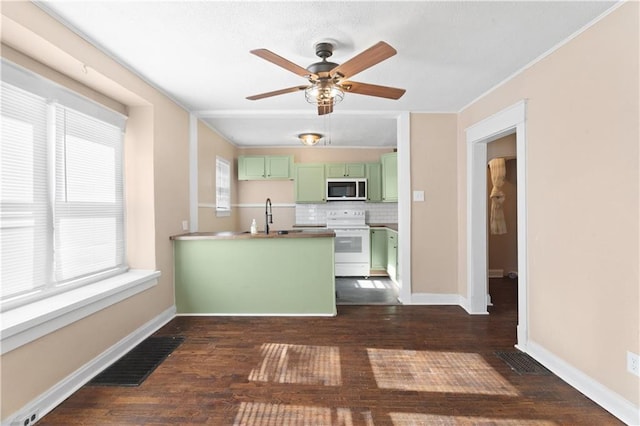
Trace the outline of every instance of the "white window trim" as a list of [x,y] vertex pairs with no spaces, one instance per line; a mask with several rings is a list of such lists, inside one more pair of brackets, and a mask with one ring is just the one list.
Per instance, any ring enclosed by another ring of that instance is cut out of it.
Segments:
[[46,298],[0,313],[0,355],[4,354],[64,327],[148,289],[157,284],[160,271],[142,270],[129,270],[128,272],[85,286]]
[[[216,156],[216,161],[215,168],[216,172],[215,179],[215,201],[216,217],[227,217],[231,215],[231,162],[225,158],[220,156]],[[218,204],[219,201],[218,196],[218,178],[219,180],[218,171],[218,162],[222,163],[228,168],[229,172],[227,177],[229,182],[229,207],[225,206],[219,207]]]

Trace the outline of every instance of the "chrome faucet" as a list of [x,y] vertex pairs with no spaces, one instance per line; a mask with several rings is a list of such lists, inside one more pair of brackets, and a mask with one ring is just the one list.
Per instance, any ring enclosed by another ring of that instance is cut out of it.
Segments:
[[272,206],[270,198],[266,198],[265,209],[265,233],[269,235],[269,223],[273,224]]

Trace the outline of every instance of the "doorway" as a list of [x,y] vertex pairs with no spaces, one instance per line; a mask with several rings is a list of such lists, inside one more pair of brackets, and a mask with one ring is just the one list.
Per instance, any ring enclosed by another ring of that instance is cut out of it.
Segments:
[[[488,143],[487,191],[488,209],[488,263],[489,297],[492,314],[498,308],[517,312],[517,283],[518,260],[517,245],[517,172],[516,135],[512,134]],[[492,213],[494,206],[494,198],[496,210]]]
[[[517,160],[515,156],[515,135],[511,135],[488,144],[489,167],[487,167],[488,231],[488,288],[490,304],[488,310],[491,315],[501,313],[513,318],[514,328],[517,323],[517,212]],[[494,198],[500,208],[494,210]]]
[[525,131],[526,105],[525,101],[521,101],[468,128],[466,132],[467,172],[467,291],[466,310],[472,314],[487,314],[488,292],[487,195],[487,179],[486,175],[487,159],[487,144],[510,134],[516,135],[516,154],[518,161],[517,173],[518,189],[517,205],[518,305],[517,348],[526,352],[528,333],[527,265],[526,222],[526,135]]

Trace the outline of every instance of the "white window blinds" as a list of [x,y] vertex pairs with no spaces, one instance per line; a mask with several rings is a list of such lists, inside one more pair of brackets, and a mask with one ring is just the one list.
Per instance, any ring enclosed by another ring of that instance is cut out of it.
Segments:
[[57,282],[64,282],[124,266],[124,227],[121,157],[122,134],[121,130],[109,124],[61,106],[56,112],[56,159],[55,222],[55,278]]
[[216,156],[216,212],[218,216],[229,215],[231,210],[230,169],[230,162],[224,158]]
[[2,299],[12,296],[39,290],[45,288],[50,282],[51,243],[49,198],[48,183],[45,176],[37,176],[47,169],[47,106],[44,99],[4,83],[2,84],[0,165],[1,171],[0,196],[1,209],[0,214],[0,289]]
[[123,117],[51,82],[2,60],[2,146],[0,152],[1,182],[0,189],[0,281],[2,310],[10,307],[98,280],[126,270],[125,259],[122,151],[124,124]]

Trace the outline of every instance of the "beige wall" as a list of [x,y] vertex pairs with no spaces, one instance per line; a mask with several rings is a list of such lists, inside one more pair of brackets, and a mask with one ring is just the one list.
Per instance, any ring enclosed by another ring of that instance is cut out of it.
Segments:
[[435,293],[456,294],[456,254],[457,232],[456,170],[455,166],[456,158],[456,138],[457,118],[456,114],[414,114],[410,118],[411,134],[410,158],[411,164],[411,183],[413,191],[422,190],[425,194],[425,202],[411,202],[411,242],[411,267],[412,293]]
[[[518,272],[517,231],[517,159],[507,159],[505,163],[506,169],[505,179],[502,188],[505,198],[503,205],[503,209],[507,230],[507,234],[495,235],[490,233],[489,226],[487,231],[488,239],[488,269],[501,269],[505,275],[512,271]],[[491,176],[489,168],[487,168],[487,185],[488,191],[487,196],[489,196],[492,186]],[[487,200],[487,218],[490,218],[491,203],[490,199]],[[489,143],[489,149],[492,145],[498,141]],[[515,137],[512,143],[515,144]]]
[[498,139],[488,144],[487,149],[487,160],[489,161],[494,158],[500,157],[509,158],[516,158],[516,137],[515,133]]
[[526,135],[527,184],[529,339],[638,406],[640,384],[639,379],[626,371],[626,351],[640,352],[639,281],[639,127],[639,9],[638,2],[627,2],[598,23],[522,73],[498,87],[460,113],[458,133],[458,230],[458,275],[460,294],[466,294],[466,155],[464,129],[523,99],[527,100]]
[[238,185],[236,167],[237,148],[223,138],[202,122],[198,121],[197,133],[198,137],[198,215],[198,231],[203,232],[213,232],[229,230],[236,230],[238,226],[238,209],[232,208],[231,216],[223,217],[216,216],[215,207],[210,206],[215,205],[216,163],[216,156],[220,156],[231,163],[231,201],[232,205],[238,202]]
[[[3,44],[36,59],[40,64],[15,54],[10,59],[40,72],[44,64],[75,80],[81,79],[84,84],[124,105],[129,110],[128,131],[125,139],[127,194],[127,217],[128,259],[133,267],[158,269],[162,273],[157,286],[3,355],[1,359],[2,377],[2,397],[0,410],[4,419],[149,321],[171,307],[174,303],[172,246],[168,236],[181,233],[181,221],[189,218],[188,153],[189,117],[187,112],[96,49],[62,26],[29,2],[2,2],[2,36]],[[80,64],[88,64],[88,73],[83,75]],[[77,82],[69,84],[76,90],[84,91]],[[4,48],[2,54],[9,57],[11,49]],[[102,101],[101,94],[93,98]]]

